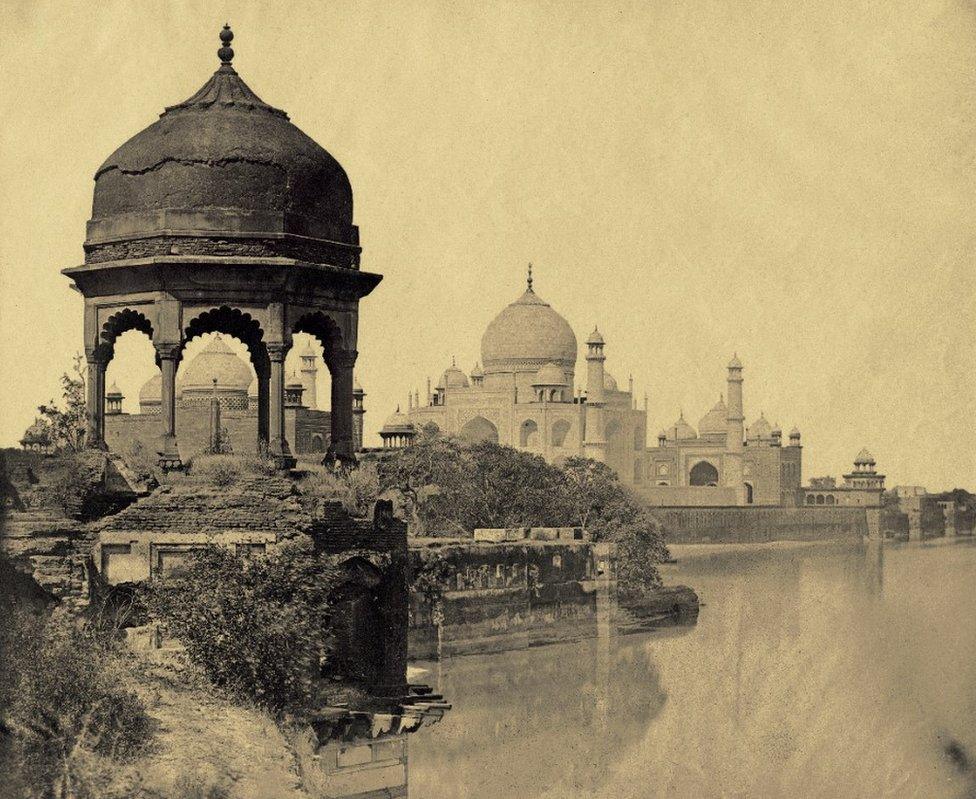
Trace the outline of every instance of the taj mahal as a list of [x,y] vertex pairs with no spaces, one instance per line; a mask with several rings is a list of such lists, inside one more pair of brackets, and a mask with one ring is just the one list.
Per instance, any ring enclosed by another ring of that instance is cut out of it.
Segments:
[[523,294],[491,320],[481,339],[481,361],[467,374],[452,362],[432,389],[430,379],[424,396],[415,388],[405,405],[388,418],[379,433],[386,449],[406,446],[424,429],[454,435],[467,442],[491,441],[538,454],[554,464],[579,455],[609,464],[621,480],[653,506],[795,506],[803,504],[801,431],[794,427],[784,443],[782,429],[761,415],[746,427],[743,394],[743,363],[735,355],[727,365],[726,394],[700,419],[697,430],[680,414],[676,421],[657,435],[656,446],[648,446],[647,398],[638,409],[631,378],[624,389],[606,367],[606,341],[597,328],[585,340],[585,374],[577,387],[578,340],[571,325],[534,290],[531,265]]

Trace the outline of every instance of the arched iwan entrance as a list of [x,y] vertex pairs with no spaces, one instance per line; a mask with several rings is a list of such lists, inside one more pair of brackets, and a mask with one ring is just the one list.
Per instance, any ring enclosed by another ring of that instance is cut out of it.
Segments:
[[479,416],[467,422],[461,429],[458,436],[467,443],[472,444],[488,441],[494,443],[499,443],[498,431],[494,424],[483,417]]
[[700,461],[693,466],[690,472],[690,485],[695,486],[717,486],[719,477],[717,467],[706,461]]

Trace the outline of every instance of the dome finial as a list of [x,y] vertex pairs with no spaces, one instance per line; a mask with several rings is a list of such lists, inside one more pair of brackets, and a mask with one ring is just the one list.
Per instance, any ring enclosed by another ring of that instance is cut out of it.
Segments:
[[529,292],[533,292],[533,284],[532,267],[532,263],[530,262],[528,263],[527,278],[527,289]]
[[229,65],[234,57],[234,52],[230,45],[234,35],[230,27],[229,23],[226,23],[220,32],[219,37],[222,45],[217,54],[222,63]]

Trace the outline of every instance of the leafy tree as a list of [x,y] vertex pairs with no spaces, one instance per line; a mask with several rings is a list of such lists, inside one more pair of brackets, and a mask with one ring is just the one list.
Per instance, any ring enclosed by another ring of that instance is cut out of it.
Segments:
[[588,530],[596,537],[602,537],[608,523],[618,514],[627,503],[628,498],[614,471],[604,463],[581,457],[572,457],[566,460],[563,468],[569,487],[569,499],[572,505],[574,523]]
[[62,407],[57,406],[53,399],[47,404],[37,406],[42,422],[46,426],[51,443],[55,448],[70,451],[79,451],[84,446],[86,427],[86,386],[83,355],[77,353],[73,359],[73,374],[64,373],[61,378],[62,388]]
[[561,526],[574,521],[565,475],[557,468],[548,464],[542,457],[490,442],[481,442],[468,448],[475,476],[472,499],[474,520],[477,527]]
[[455,439],[444,436],[425,428],[410,446],[398,451],[393,457],[378,463],[379,490],[398,489],[407,499],[411,508],[412,526],[420,533],[446,529],[456,532],[470,531],[474,522],[474,499],[471,489],[474,484],[475,474],[471,459],[460,443]]
[[146,603],[150,615],[183,643],[191,661],[200,667],[213,683],[275,711],[306,708],[312,702],[320,668],[329,653],[332,594],[342,579],[330,559],[298,544],[290,544],[265,557],[246,558],[220,547],[209,547],[193,555],[185,567],[168,576],[154,579],[147,592]]

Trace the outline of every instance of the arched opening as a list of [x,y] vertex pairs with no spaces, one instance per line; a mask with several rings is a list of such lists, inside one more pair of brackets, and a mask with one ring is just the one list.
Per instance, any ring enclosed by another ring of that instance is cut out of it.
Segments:
[[321,434],[316,433],[311,436],[310,445],[310,451],[314,453],[324,453],[325,450],[324,439]]
[[745,500],[747,504],[753,504],[754,498],[754,490],[752,484],[748,483],[745,483]]
[[[300,368],[309,384],[314,382],[317,387],[314,398],[317,410],[329,408],[330,451],[341,457],[351,457],[362,444],[357,435],[354,423],[353,396],[355,353],[347,350],[339,324],[328,314],[317,311],[300,316],[292,326],[295,345],[291,352],[295,353],[304,333],[311,337],[311,342],[302,344],[295,357],[301,360]],[[315,366],[320,356],[326,368],[313,381],[310,372]]]
[[825,503],[825,497],[822,495],[817,495],[816,500],[816,504],[819,505],[824,505]]
[[700,461],[693,466],[690,472],[689,483],[693,486],[715,486],[718,484],[719,474],[717,468],[707,461]]
[[657,484],[659,486],[665,486],[665,487],[669,485],[668,481],[658,481]]
[[825,504],[828,505],[835,505],[836,500],[834,496],[832,495],[827,495],[825,499]]
[[525,420],[520,427],[520,446],[524,448],[534,449],[538,448],[540,442],[539,439],[538,424],[533,420]]
[[[147,424],[140,425],[132,421],[132,414],[138,414],[140,390],[144,383],[160,375],[156,351],[152,343],[153,328],[147,316],[131,309],[123,309],[110,317],[100,329],[98,351],[106,363],[100,409],[102,439],[111,450],[123,456],[129,464],[147,469],[156,461],[156,441],[161,433],[158,415]],[[110,389],[113,399],[105,398]]]
[[815,504],[816,499],[814,495],[807,495],[806,498],[806,503],[807,505],[811,505]]
[[472,444],[479,443],[485,441],[496,443],[498,442],[498,431],[494,424],[483,417],[479,416],[468,421],[461,429],[458,436],[467,443]]
[[571,429],[571,423],[566,420],[558,420],[553,424],[551,437],[552,443],[554,447],[564,447],[568,435]]

